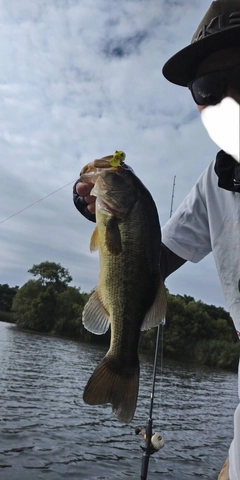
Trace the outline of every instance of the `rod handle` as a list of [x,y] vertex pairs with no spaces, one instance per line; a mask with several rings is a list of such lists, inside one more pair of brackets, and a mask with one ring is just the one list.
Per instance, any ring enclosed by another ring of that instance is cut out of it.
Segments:
[[142,461],[141,476],[141,480],[145,480],[147,479],[148,467],[150,455],[145,452],[144,452],[142,456]]

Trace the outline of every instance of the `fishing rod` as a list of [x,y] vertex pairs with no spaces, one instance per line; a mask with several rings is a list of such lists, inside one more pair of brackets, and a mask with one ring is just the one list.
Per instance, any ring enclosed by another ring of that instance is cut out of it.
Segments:
[[[152,436],[152,425],[153,421],[152,418],[154,402],[154,397],[156,380],[157,366],[158,352],[159,348],[160,332],[162,326],[162,333],[165,323],[165,318],[163,321],[158,325],[157,332],[155,348],[155,352],[153,370],[153,375],[151,393],[150,400],[149,417],[146,424],[146,431],[142,432],[140,429],[136,429],[136,434],[141,432],[145,440],[145,444],[144,451],[142,457],[141,476],[141,480],[147,480],[148,470],[150,455],[157,451],[164,446],[164,441],[161,435],[157,432]],[[172,215],[174,194],[175,186],[175,182],[176,176],[174,176],[172,190],[171,204],[170,211],[170,219]],[[155,435],[157,441],[155,445],[154,439]],[[163,341],[162,343],[162,351],[163,349]],[[163,332],[162,334],[162,340],[163,338]]]

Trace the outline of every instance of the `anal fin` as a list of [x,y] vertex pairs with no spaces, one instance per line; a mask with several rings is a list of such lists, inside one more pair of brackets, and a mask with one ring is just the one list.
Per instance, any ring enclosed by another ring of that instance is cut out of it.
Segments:
[[167,306],[167,299],[165,286],[163,281],[161,278],[157,294],[155,300],[153,304],[150,308],[145,317],[143,323],[141,327],[141,330],[147,330],[154,327],[159,325],[163,320],[166,314]]

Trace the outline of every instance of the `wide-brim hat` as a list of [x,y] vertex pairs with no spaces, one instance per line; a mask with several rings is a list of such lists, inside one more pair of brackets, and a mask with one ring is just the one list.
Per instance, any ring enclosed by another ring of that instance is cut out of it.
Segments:
[[178,52],[166,62],[163,68],[163,75],[171,82],[183,86],[187,86],[190,81],[194,79],[197,69],[200,64],[206,57],[215,52],[229,47],[240,46],[240,0],[215,0],[206,13],[192,39],[191,44]]

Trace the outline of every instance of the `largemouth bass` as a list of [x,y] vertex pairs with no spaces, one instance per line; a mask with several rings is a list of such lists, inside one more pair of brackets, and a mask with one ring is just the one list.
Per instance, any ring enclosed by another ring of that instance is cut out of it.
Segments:
[[90,195],[96,196],[96,228],[92,235],[90,247],[91,251],[99,249],[100,261],[100,277],[99,284],[85,306],[83,314],[83,323],[86,329],[96,334],[104,334],[111,324],[111,340],[109,350],[90,378],[85,388],[83,398],[87,404],[93,405],[110,403],[115,414],[120,421],[128,423],[133,419],[137,401],[139,384],[139,362],[138,353],[141,330],[145,330],[158,325],[164,317],[166,310],[166,294],[160,270],[161,233],[157,209],[150,193],[130,168],[123,161],[124,157],[108,156],[93,162],[84,167],[80,175],[84,182],[95,183]]

